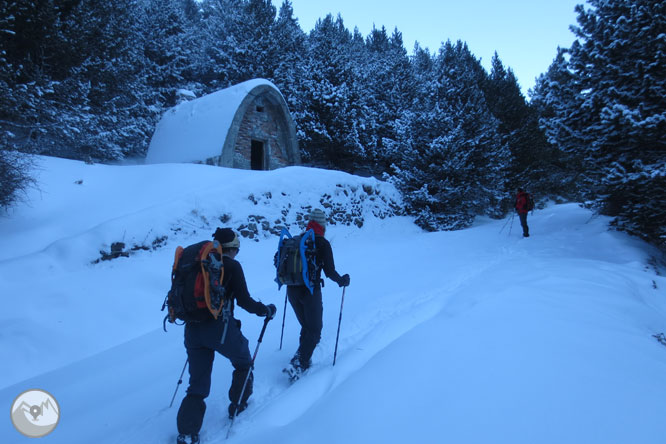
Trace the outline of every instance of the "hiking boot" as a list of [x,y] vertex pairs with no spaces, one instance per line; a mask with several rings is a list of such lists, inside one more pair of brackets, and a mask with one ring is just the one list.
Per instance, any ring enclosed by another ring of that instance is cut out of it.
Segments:
[[200,442],[199,435],[197,434],[179,434],[177,438],[177,444],[199,444]]
[[247,403],[242,403],[238,406],[238,410],[235,403],[230,403],[230,404],[228,408],[229,419],[232,419],[239,414],[244,411],[247,407]]

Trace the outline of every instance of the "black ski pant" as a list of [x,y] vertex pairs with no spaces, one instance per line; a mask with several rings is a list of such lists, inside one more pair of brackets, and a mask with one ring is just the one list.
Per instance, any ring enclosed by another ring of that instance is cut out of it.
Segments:
[[[240,321],[232,319],[229,323],[224,342],[221,341],[225,323],[220,319],[213,321],[197,323],[187,323],[185,327],[185,345],[189,361],[189,385],[187,393],[180,406],[177,417],[178,432],[184,434],[198,434],[201,428],[206,408],[204,400],[210,394],[212,368],[215,352],[219,353],[229,359],[234,368],[231,386],[229,390],[229,399],[234,405],[238,400],[245,380],[251,367],[252,361],[247,340],[240,331]],[[240,404],[246,404],[253,390],[253,377],[251,374]]]
[[523,232],[523,236],[527,237],[528,235],[529,237],[529,228],[527,224],[527,213],[519,213],[519,216],[521,225]]
[[321,337],[323,309],[321,287],[315,286],[313,294],[304,286],[287,286],[287,293],[288,299],[301,326],[299,345],[296,355],[303,369],[307,369],[310,365],[313,352]]

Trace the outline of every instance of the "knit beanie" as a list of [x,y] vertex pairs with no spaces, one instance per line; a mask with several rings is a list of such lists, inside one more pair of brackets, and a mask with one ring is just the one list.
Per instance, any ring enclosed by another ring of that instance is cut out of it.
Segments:
[[317,223],[323,228],[325,228],[327,223],[326,216],[324,212],[320,209],[313,209],[309,216],[309,220]]
[[240,248],[240,242],[238,236],[232,229],[228,228],[217,228],[215,232],[212,237],[220,243],[223,249],[226,248]]

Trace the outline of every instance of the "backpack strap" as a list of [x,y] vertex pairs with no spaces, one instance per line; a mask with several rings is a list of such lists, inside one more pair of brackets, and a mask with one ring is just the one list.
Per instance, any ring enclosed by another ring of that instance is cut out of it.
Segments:
[[[175,252],[174,261],[172,268],[171,279],[173,285],[174,280],[175,280],[178,264],[184,250],[182,246],[178,246]],[[168,321],[175,324],[176,318],[172,307],[169,307],[166,315],[163,320],[163,328],[165,332],[167,331],[166,326],[166,322]],[[162,312],[166,307],[167,309],[169,294],[167,293],[162,306]]]
[[291,240],[292,236],[287,229],[283,227],[281,231],[278,247],[275,258],[276,274],[275,282],[277,282],[278,290],[282,289],[281,288],[282,284],[279,278],[279,274],[280,266],[282,260],[281,253],[281,249],[285,236]]
[[184,250],[182,246],[178,246],[175,252],[174,262],[173,264],[171,278],[173,284],[173,280],[174,281],[178,264]]
[[314,245],[315,239],[315,233],[313,229],[309,229],[301,238],[300,243],[300,251],[303,268],[302,270],[303,280],[307,289],[308,289],[311,294],[313,294],[314,288],[314,283],[310,282],[309,276],[308,261],[306,257],[305,251],[306,247],[306,243],[309,239]]

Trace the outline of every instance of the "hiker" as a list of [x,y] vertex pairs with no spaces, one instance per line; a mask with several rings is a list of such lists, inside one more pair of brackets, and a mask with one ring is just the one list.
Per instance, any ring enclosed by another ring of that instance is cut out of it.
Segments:
[[287,285],[287,297],[301,326],[299,346],[288,367],[284,370],[293,382],[306,370],[310,367],[312,354],[321,337],[323,309],[321,287],[323,283],[321,276],[322,269],[327,277],[337,283],[341,288],[350,285],[350,274],[340,276],[335,267],[331,245],[325,238],[326,217],[323,211],[319,209],[314,209],[309,216],[309,221],[305,231],[312,229],[315,234],[315,254],[316,272],[312,294],[305,285]]
[[218,228],[212,236],[221,244],[223,256],[224,274],[222,284],[226,290],[225,294],[231,301],[231,315],[226,323],[222,316],[199,322],[186,322],[184,334],[185,345],[189,362],[189,386],[185,397],[182,402],[177,415],[178,443],[199,443],[199,435],[206,407],[204,400],[210,393],[212,366],[216,351],[230,360],[234,369],[230,388],[228,413],[230,418],[243,411],[253,390],[253,375],[249,373],[249,378],[243,394],[243,399],[239,400],[244,383],[252,364],[252,359],[248,345],[248,341],[240,331],[241,322],[233,317],[233,301],[250,313],[270,318],[274,317],[277,308],[272,304],[266,305],[253,299],[248,291],[242,267],[235,259],[239,252],[240,242],[237,234],[231,228]]
[[515,204],[515,208],[518,213],[522,229],[523,229],[523,237],[529,237],[529,228],[527,222],[527,215],[529,211],[533,209],[533,202],[531,196],[521,188],[518,188]]

